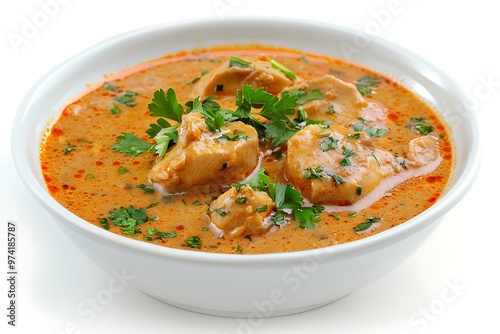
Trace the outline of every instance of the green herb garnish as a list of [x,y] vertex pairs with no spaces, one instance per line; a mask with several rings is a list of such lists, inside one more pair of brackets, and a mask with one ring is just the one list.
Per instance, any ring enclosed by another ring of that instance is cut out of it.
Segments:
[[365,222],[358,225],[354,228],[354,231],[358,233],[366,230],[372,226],[373,224],[378,222],[382,220],[382,218],[374,217],[370,217],[372,218],[367,218]]
[[153,194],[155,190],[154,188],[145,184],[140,184],[136,186],[137,188],[142,189],[145,194]]
[[115,101],[126,106],[132,107],[136,106],[137,103],[133,102],[133,101],[138,94],[137,92],[130,91],[126,91],[125,93],[114,98],[114,102]]
[[236,66],[236,67],[245,68],[251,67],[252,63],[250,62],[237,57],[231,56],[229,61],[229,65],[227,66],[231,67]]
[[187,237],[186,241],[185,241],[188,246],[192,248],[201,248],[201,239],[198,237],[200,236],[192,236],[188,238]]
[[108,219],[116,225],[120,227],[123,234],[129,235],[133,235],[141,233],[137,228],[137,226],[147,221],[148,219],[146,211],[144,208],[137,209],[133,206],[129,206],[128,208],[122,207],[116,210],[116,208],[109,212],[111,216]]
[[272,59],[271,58],[270,62],[272,66],[280,70],[281,71],[293,80],[297,79],[296,78],[296,75],[289,69],[283,65],[277,62],[276,60]]
[[362,96],[372,95],[374,93],[373,92],[372,88],[379,84],[379,81],[369,75],[367,75],[356,81],[356,83],[355,84],[359,92]]
[[320,143],[320,147],[322,151],[327,151],[329,150],[338,148],[338,142],[339,140],[330,136],[326,138]]

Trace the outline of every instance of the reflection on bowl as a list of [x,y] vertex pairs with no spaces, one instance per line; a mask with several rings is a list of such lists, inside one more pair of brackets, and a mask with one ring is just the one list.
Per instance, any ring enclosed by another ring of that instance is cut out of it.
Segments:
[[[356,31],[335,26],[282,19],[240,19],[234,20],[206,21],[156,26],[128,33],[99,44],[61,64],[41,78],[27,94],[20,107],[15,121],[12,141],[14,160],[21,177],[34,196],[54,217],[68,237],[90,258],[105,270],[119,273],[138,289],[160,300],[186,309],[215,315],[253,317],[275,316],[294,313],[318,307],[336,300],[382,276],[405,260],[432,232],[443,217],[465,194],[472,184],[478,169],[478,129],[474,116],[463,102],[464,96],[451,80],[430,64],[400,47],[378,38],[372,38],[359,53],[345,54],[346,47],[355,43]],[[84,89],[87,83],[99,81],[103,73],[111,73],[177,51],[223,44],[247,44],[251,43],[274,45],[351,60],[382,72],[388,73],[406,83],[436,107],[451,127],[456,147],[457,164],[448,191],[431,207],[416,217],[396,227],[361,240],[314,250],[285,253],[250,255],[213,254],[166,248],[126,238],[110,233],[79,218],[58,204],[48,193],[40,171],[38,150],[46,125],[60,108],[71,98]]]

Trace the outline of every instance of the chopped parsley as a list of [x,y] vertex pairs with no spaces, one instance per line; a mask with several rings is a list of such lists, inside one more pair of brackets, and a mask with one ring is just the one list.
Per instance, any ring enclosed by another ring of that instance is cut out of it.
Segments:
[[336,184],[340,185],[344,183],[345,181],[339,176],[335,174],[329,174],[336,183]]
[[360,118],[360,121],[357,122],[353,124],[352,129],[353,127],[353,131],[357,132],[361,132],[365,128],[365,124],[364,119]]
[[389,130],[381,128],[377,129],[372,127],[369,128],[366,128],[365,131],[370,137],[375,138],[381,137],[387,134]]
[[[147,234],[152,237],[156,237],[155,239],[160,239],[158,240],[164,239],[168,239],[172,238],[177,237],[177,233],[175,231],[169,232],[161,232],[156,230],[156,228],[152,227],[154,228],[148,228],[146,231]],[[154,238],[151,238],[146,240],[151,241],[154,240],[152,239]]]
[[186,239],[185,244],[186,242],[186,245],[192,248],[201,248],[201,240],[198,235],[197,237],[196,235],[194,236],[192,236]]
[[369,75],[365,75],[365,76],[355,82],[356,87],[359,92],[362,96],[372,95],[374,93],[373,92],[372,88],[379,84],[379,81]]
[[126,106],[132,107],[136,106],[137,103],[133,101],[138,94],[137,92],[130,91],[126,91],[125,93],[114,98],[114,101]]
[[413,130],[414,129],[420,133],[420,134],[425,135],[426,135],[432,132],[433,130],[432,126],[423,124],[418,124],[414,126],[413,125]]
[[338,145],[339,139],[338,139],[330,136],[326,138],[320,143],[320,147],[322,151],[327,151],[329,150],[338,148]]
[[360,134],[358,133],[354,134],[349,134],[348,133],[347,138],[352,140],[356,140],[360,138]]
[[290,78],[295,81],[296,77],[295,73],[286,67],[275,60],[271,58],[270,62],[273,67],[278,69],[288,76]]
[[69,154],[70,153],[75,150],[76,150],[76,146],[73,145],[69,142],[67,142],[67,145],[63,153],[65,155]]
[[116,208],[109,212],[110,216],[109,218],[99,218],[102,227],[105,219],[106,222],[111,221],[115,225],[120,227],[123,234],[130,235],[135,235],[141,233],[137,226],[147,221],[148,217],[145,209],[143,208],[137,209],[133,206],[129,206],[128,208],[122,207],[118,209]]
[[356,186],[356,195],[360,196],[362,193],[362,187],[360,186]]
[[140,184],[136,186],[137,188],[142,189],[145,194],[153,194],[155,191],[156,190],[152,187],[145,184]]
[[245,203],[247,199],[245,198],[247,197],[241,196],[239,197],[235,200],[235,203],[240,204],[241,204]]
[[215,209],[215,212],[219,214],[222,217],[226,216],[229,212],[225,211],[224,208],[217,208],[219,209]]
[[312,100],[321,99],[323,98],[323,94],[317,89],[313,89],[308,95],[306,90],[300,89],[296,89],[294,90],[288,91],[288,94],[293,96],[297,96],[297,100],[296,102],[298,106],[302,105],[307,102]]
[[103,88],[107,90],[112,92],[116,92],[117,91],[117,87],[115,87],[108,83],[104,83]]
[[200,76],[195,78],[190,82],[187,84],[193,84],[197,82],[205,75],[209,73],[208,69],[202,68],[201,74]]
[[116,105],[113,101],[110,105],[109,109],[111,113],[111,114],[116,115],[120,114],[121,112],[121,111]]
[[317,222],[321,220],[319,215],[325,208],[321,206],[316,206],[306,207],[302,206],[303,198],[298,190],[294,189],[290,184],[274,183],[270,183],[270,178],[266,175],[264,170],[261,168],[257,174],[243,184],[234,184],[233,186],[238,189],[244,186],[249,186],[257,190],[267,192],[268,194],[275,203],[277,211],[271,218],[276,225],[281,226],[287,225],[286,224],[285,214],[293,214],[293,218],[298,221],[301,228],[314,229]]
[[249,136],[245,134],[239,133],[235,134],[229,135],[223,135],[217,138],[218,139],[228,140],[232,141],[241,140],[245,140],[249,139]]
[[113,151],[123,153],[128,156],[137,156],[144,153],[149,151],[152,148],[153,144],[142,140],[132,134],[128,133],[124,133],[124,134],[117,137],[118,143],[113,144],[112,147]]
[[234,66],[242,68],[248,68],[252,66],[252,63],[250,62],[237,57],[231,56],[229,62],[229,67],[234,67]]
[[255,208],[255,212],[257,213],[262,212],[264,212],[268,210],[268,206],[266,205],[261,205],[263,206],[259,206]]
[[433,131],[433,127],[432,126],[427,124],[427,119],[424,117],[411,117],[410,120],[412,124],[408,126],[411,130],[418,133],[423,135],[427,135],[431,133]]
[[357,233],[364,231],[371,227],[374,223],[380,222],[382,219],[383,218],[373,217],[369,217],[371,218],[367,218],[366,221],[358,225],[354,228],[354,231]]
[[339,163],[340,165],[345,167],[350,166],[351,166],[351,162],[349,158],[348,157],[344,157]]
[[123,174],[129,171],[128,170],[127,168],[123,166],[119,166],[117,171],[119,175],[120,174]]
[[351,162],[349,158],[350,157],[354,155],[355,153],[353,150],[345,147],[343,147],[343,152],[344,158],[340,161],[340,165],[343,166],[351,166]]
[[109,222],[107,218],[98,218],[98,220],[101,226],[102,227],[106,230],[109,230],[110,228]]
[[306,168],[305,170],[304,177],[309,180],[312,179],[317,179],[321,180],[323,176],[324,168],[323,166],[315,166],[317,167]]

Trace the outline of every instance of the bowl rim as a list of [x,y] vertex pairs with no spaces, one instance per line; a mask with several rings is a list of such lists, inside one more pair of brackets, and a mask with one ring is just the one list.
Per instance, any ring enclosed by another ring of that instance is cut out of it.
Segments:
[[[184,261],[215,262],[222,264],[237,264],[288,262],[315,256],[319,257],[325,255],[329,258],[340,258],[354,255],[383,243],[396,243],[439,219],[462,199],[473,184],[479,170],[480,160],[480,140],[478,123],[475,114],[468,106],[464,105],[470,116],[467,120],[470,128],[472,143],[463,172],[456,181],[436,203],[420,214],[407,221],[389,229],[359,240],[315,249],[298,251],[260,254],[225,254],[170,248],[132,239],[109,232],[90,223],[77,216],[59,204],[35,178],[27,161],[33,152],[17,149],[16,144],[25,142],[22,131],[15,131],[22,126],[30,112],[31,96],[49,79],[58,71],[66,66],[72,61],[81,59],[90,53],[97,52],[129,39],[146,34],[150,34],[165,29],[184,29],[196,26],[201,29],[215,25],[230,27],[249,24],[270,25],[276,24],[299,25],[312,29],[333,30],[343,32],[354,36],[360,30],[334,24],[293,18],[273,17],[255,17],[247,16],[220,20],[212,18],[163,23],[131,30],[99,42],[57,65],[37,80],[27,92],[20,104],[14,119],[11,140],[11,151],[16,168],[24,184],[35,198],[53,215],[70,227],[84,233],[85,237],[146,254],[170,258]],[[463,91],[443,71],[409,50],[379,36],[370,36],[371,41],[391,50],[395,50],[424,65],[453,88],[455,95],[465,98]]]

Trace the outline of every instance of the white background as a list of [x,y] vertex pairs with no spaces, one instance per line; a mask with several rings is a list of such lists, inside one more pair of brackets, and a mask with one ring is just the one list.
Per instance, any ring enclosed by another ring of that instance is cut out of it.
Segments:
[[[9,41],[8,34],[22,35],[22,26],[43,11],[43,3],[57,0],[25,1],[3,1],[0,7],[0,79],[0,157],[1,161],[0,214],[1,230],[0,265],[2,272],[0,283],[0,332],[9,333],[236,333],[341,333],[500,333],[499,313],[500,277],[497,270],[500,251],[500,220],[496,211],[499,183],[494,171],[498,149],[499,116],[500,78],[498,36],[500,30],[498,14],[491,1],[378,0],[374,1],[273,1],[267,0],[142,1],[62,0],[44,25],[17,47]],[[106,288],[112,276],[97,267],[70,243],[47,214],[30,195],[17,176],[11,157],[11,126],[16,110],[26,91],[44,73],[64,60],[102,40],[133,29],[158,23],[200,18],[221,19],[247,15],[280,16],[309,19],[354,27],[363,30],[378,25],[377,34],[410,49],[441,68],[457,81],[475,107],[482,128],[484,156],[481,172],[472,190],[448,215],[430,239],[409,259],[391,273],[337,302],[316,310],[296,315],[263,320],[250,330],[244,331],[237,319],[214,317],[192,313],[163,304],[129,287],[114,295],[112,301],[90,319],[77,314],[76,308]],[[9,219],[18,222],[18,315],[16,327],[7,326],[6,241],[6,224]],[[397,13],[384,16],[394,1],[399,4]]]

